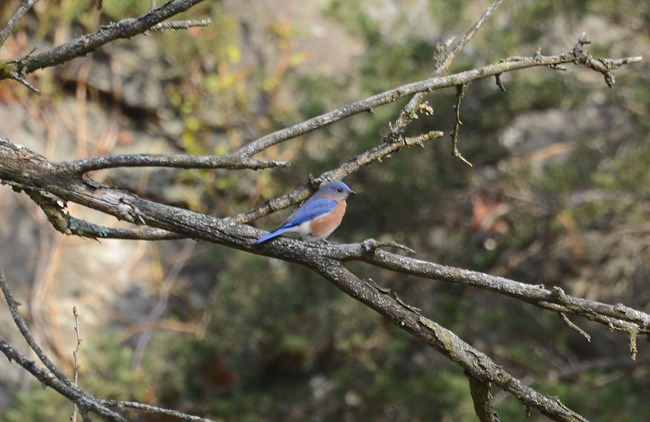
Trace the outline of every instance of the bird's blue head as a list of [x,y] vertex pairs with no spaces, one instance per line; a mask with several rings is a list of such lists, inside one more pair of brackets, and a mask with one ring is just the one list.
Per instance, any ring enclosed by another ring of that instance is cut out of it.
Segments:
[[344,182],[340,181],[335,181],[326,184],[322,186],[318,193],[328,195],[337,198],[342,199],[346,199],[349,194],[354,194],[355,192],[348,187]]

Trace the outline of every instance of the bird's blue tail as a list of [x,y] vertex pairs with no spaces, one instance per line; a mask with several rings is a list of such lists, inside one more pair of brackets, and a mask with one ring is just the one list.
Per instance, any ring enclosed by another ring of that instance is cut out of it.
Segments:
[[282,234],[287,230],[285,229],[277,229],[273,231],[268,233],[267,234],[262,236],[255,241],[254,244],[259,244],[267,241],[281,235]]

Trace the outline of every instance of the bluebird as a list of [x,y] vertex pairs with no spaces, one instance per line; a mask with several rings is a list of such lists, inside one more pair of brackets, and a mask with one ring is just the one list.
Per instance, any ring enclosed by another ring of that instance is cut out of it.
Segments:
[[257,239],[255,245],[264,242],[288,232],[297,232],[303,240],[313,241],[326,239],[340,224],[346,209],[346,199],[350,193],[355,193],[342,181],[329,182],[323,186],[288,218],[283,224],[271,232]]

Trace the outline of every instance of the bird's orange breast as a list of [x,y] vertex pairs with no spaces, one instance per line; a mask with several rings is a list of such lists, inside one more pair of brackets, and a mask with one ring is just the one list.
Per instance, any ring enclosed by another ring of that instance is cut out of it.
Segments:
[[338,204],[332,212],[317,218],[311,221],[310,228],[313,235],[322,238],[326,237],[334,231],[340,224],[346,209],[346,204],[345,200],[334,198],[330,198],[335,200]]

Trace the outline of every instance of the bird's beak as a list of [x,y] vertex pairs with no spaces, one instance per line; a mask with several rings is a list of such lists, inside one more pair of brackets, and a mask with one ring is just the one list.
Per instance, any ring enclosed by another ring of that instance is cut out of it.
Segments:
[[356,195],[358,193],[352,190],[349,190],[349,193],[352,194]]

